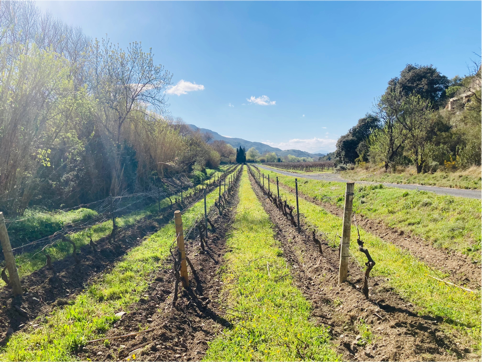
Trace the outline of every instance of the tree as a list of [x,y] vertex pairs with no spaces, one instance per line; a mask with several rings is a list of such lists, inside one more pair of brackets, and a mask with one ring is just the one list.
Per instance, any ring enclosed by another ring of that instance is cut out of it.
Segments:
[[267,153],[265,156],[267,162],[276,162],[277,158],[277,157],[276,153],[272,152],[273,153]]
[[346,135],[341,136],[337,142],[335,156],[339,163],[345,164],[354,163],[359,156],[357,149],[360,143],[366,140],[372,132],[379,128],[380,119],[373,115],[369,114],[358,121],[357,125],[351,128]]
[[240,146],[237,150],[236,148],[236,162],[242,164],[246,162],[246,153],[244,148]]
[[210,145],[212,148],[218,152],[223,162],[230,162],[230,159],[236,154],[236,150],[230,145],[225,142],[226,141],[214,140]]
[[247,159],[254,162],[259,158],[260,154],[256,148],[252,147],[247,151],[246,156]]
[[446,90],[450,83],[447,77],[438,72],[436,68],[431,65],[424,66],[408,64],[401,72],[399,77],[392,78],[389,82],[389,85],[385,94],[395,92],[401,96],[402,100],[413,94],[419,95],[423,99],[429,101],[433,107],[438,108],[443,105],[446,95]]

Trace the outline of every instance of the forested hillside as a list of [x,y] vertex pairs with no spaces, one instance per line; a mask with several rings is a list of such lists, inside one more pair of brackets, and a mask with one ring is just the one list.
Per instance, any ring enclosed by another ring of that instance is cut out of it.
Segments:
[[399,76],[391,79],[385,92],[379,99],[372,112],[359,120],[357,124],[338,140],[335,154],[336,160],[342,170],[350,165],[371,166],[383,168],[387,171],[395,171],[398,167],[413,166],[417,173],[435,172],[439,169],[450,170],[467,168],[471,166],[480,166],[481,162],[481,75],[480,64],[475,62],[468,76],[449,79],[432,66],[407,65],[401,72]]
[[135,42],[123,49],[106,38],[90,39],[79,29],[75,29],[40,13],[33,2],[3,2],[0,7],[0,145],[0,200],[3,212],[11,215],[22,214],[27,207],[38,205],[49,208],[67,207],[125,193],[131,193],[148,189],[159,181],[159,177],[168,174],[197,171],[202,172],[205,167],[218,167],[220,160],[220,154],[206,143],[202,135],[194,132],[187,126],[166,115],[166,100],[164,95],[173,75],[160,64],[155,63],[152,51],[143,49],[140,42]]

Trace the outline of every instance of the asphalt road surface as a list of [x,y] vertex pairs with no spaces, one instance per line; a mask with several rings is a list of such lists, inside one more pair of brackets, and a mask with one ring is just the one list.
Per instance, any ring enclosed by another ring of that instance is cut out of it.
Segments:
[[[461,197],[477,199],[481,199],[481,190],[470,190],[450,188],[409,184],[404,184],[382,183],[384,186],[410,190],[420,190],[432,192],[442,195],[448,195],[457,197]],[[326,181],[347,182],[350,180],[343,179],[340,175],[335,173],[307,174],[295,173],[271,168],[267,166],[257,164],[258,167],[285,175],[294,177],[318,180]],[[358,184],[381,184],[378,182],[355,181]]]

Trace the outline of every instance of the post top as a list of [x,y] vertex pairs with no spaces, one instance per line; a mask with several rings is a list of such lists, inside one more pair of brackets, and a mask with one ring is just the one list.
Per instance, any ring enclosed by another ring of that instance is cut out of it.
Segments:
[[180,215],[181,213],[181,211],[179,210],[177,210],[173,213],[176,215]]

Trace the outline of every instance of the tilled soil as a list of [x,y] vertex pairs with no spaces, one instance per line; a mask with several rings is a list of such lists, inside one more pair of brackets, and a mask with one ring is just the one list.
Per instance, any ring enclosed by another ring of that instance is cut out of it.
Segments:
[[[388,226],[381,221],[372,220],[360,214],[356,214],[357,224],[364,228],[368,232],[409,252],[415,257],[434,269],[439,270],[450,275],[450,280],[455,283],[465,286],[472,289],[480,289],[482,277],[480,265],[472,262],[470,257],[457,252],[448,250],[435,248],[425,240],[421,238],[393,227]],[[336,206],[329,203],[318,200],[304,194],[299,191],[299,196],[308,201],[318,205],[334,215],[343,218],[343,210]],[[281,183],[279,186],[290,192],[294,193],[294,189]]]
[[[114,265],[119,260],[132,248],[140,244],[145,237],[155,232],[169,222],[172,218],[174,209],[168,209],[153,217],[149,217],[132,226],[119,229],[116,234],[116,242],[111,244],[109,235],[95,242],[97,251],[93,250],[89,245],[84,246],[77,251],[79,263],[75,261],[74,257],[70,256],[52,263],[52,269],[44,267],[25,277],[21,281],[24,292],[21,296],[13,297],[11,293],[11,288],[3,287],[0,291],[0,306],[6,306],[0,309],[0,346],[5,344],[13,333],[29,325],[36,327],[42,322],[42,318],[34,321],[38,316],[44,316],[51,312],[55,307],[70,304],[85,287],[93,283],[96,277],[109,271]],[[202,192],[185,200],[188,208],[202,197]]]
[[[227,233],[231,227],[238,201],[237,185],[227,208],[220,217],[216,208],[210,215],[215,228],[209,236],[205,252],[202,252],[198,237],[195,241],[186,242],[186,253],[194,268],[195,276],[189,266],[190,285],[189,289],[183,289],[180,284],[177,302],[173,306],[175,276],[172,270],[172,260],[166,260],[141,300],[130,307],[128,312],[116,323],[103,340],[87,344],[78,355],[79,359],[106,360],[134,359],[147,360],[169,361],[180,360],[200,360],[204,356],[209,342],[225,327],[229,327],[230,323],[221,316],[225,313],[219,303],[222,286],[219,273],[226,250],[225,242]],[[140,330],[147,330],[145,332],[125,337],[120,337],[132,333],[136,333]],[[103,343],[106,338],[110,343]]]
[[[330,332],[339,353],[343,355],[343,360],[358,361],[414,361],[427,360],[450,361],[462,358],[469,359],[477,359],[476,355],[458,345],[451,336],[446,335],[435,318],[424,315],[418,315],[419,309],[403,299],[388,286],[385,279],[380,277],[370,277],[370,299],[366,299],[361,291],[364,272],[354,260],[350,258],[348,282],[338,285],[339,250],[329,246],[326,240],[321,240],[323,252],[321,256],[319,248],[303,230],[299,233],[275,206],[269,200],[251,178],[253,187],[275,226],[278,238],[281,242],[285,257],[292,267],[292,272],[295,284],[312,304],[312,317],[315,323],[330,326]],[[363,322],[369,326],[373,335],[373,342],[365,344],[360,328]]]

